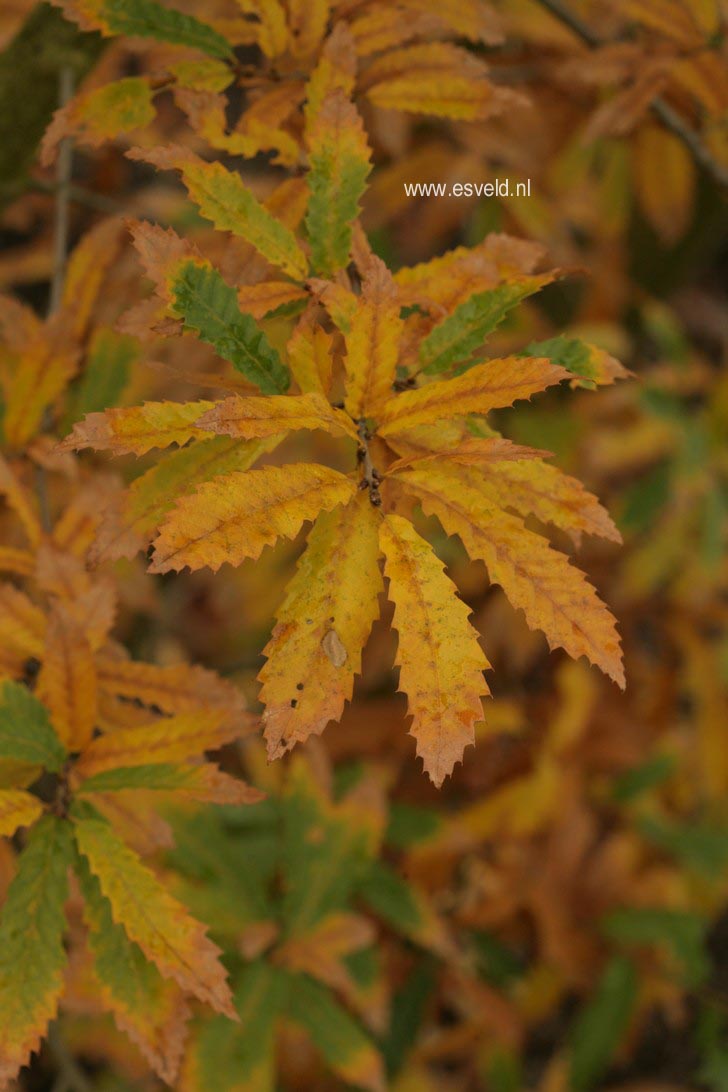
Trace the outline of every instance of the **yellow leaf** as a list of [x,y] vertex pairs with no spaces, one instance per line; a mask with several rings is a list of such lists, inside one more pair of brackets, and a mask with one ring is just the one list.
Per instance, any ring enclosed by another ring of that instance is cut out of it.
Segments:
[[390,582],[389,595],[395,605],[394,625],[399,635],[397,662],[400,668],[400,687],[408,696],[408,711],[413,717],[411,732],[417,742],[417,753],[423,760],[425,770],[438,787],[462,758],[465,747],[474,742],[474,722],[483,719],[481,696],[489,694],[483,672],[490,667],[478,643],[478,635],[468,620],[469,608],[458,598],[456,588],[445,574],[441,563],[428,543],[419,536],[408,521],[399,516],[389,515],[381,523],[380,542],[385,558],[385,573]]
[[363,283],[359,306],[352,316],[350,328],[346,336],[346,352],[345,363],[347,382],[346,410],[353,419],[376,417],[392,394],[403,324],[399,314],[400,308],[396,287],[384,263],[376,257],[371,257]]
[[[426,471],[430,464],[436,469],[444,461],[467,466],[487,468],[485,473],[467,475],[468,480],[480,491],[484,500],[502,508],[512,508],[522,515],[534,514],[540,521],[562,528],[578,546],[583,533],[600,536],[621,543],[621,536],[608,513],[593,494],[587,491],[578,479],[565,475],[557,468],[543,462],[536,451],[521,448],[502,439],[482,440],[473,439],[463,443],[462,447],[445,451],[418,461],[403,460],[389,468],[389,472],[409,466],[414,470]],[[498,452],[504,453],[499,459]]]
[[349,417],[329,404],[325,398],[315,392],[298,396],[279,395],[243,397],[235,395],[218,403],[198,420],[199,427],[214,433],[245,439],[261,439],[295,430],[321,430],[337,435],[344,433],[356,440],[356,431]]
[[10,508],[14,511],[20,522],[31,546],[36,546],[42,535],[42,530],[35,503],[31,494],[20,482],[3,456],[0,453],[0,495],[4,496]]
[[[427,460],[451,460],[465,466],[490,466],[494,463],[504,461],[520,461],[547,456],[551,453],[517,444],[498,436],[484,438],[474,437],[459,429],[452,436],[448,430],[441,438],[435,435],[435,429],[425,429],[413,433],[414,439],[423,439],[429,441],[428,445],[410,445],[415,449],[389,466],[388,473]],[[402,445],[407,449],[409,445],[409,435]],[[395,443],[398,449],[400,445],[399,438]]]
[[46,620],[42,611],[22,592],[10,584],[0,584],[0,644],[5,651],[11,651],[25,658],[42,656],[45,638]]
[[296,57],[307,57],[318,52],[325,33],[330,14],[331,0],[288,0],[291,54]]
[[428,463],[426,467],[401,471],[396,476],[421,503],[426,514],[436,516],[448,534],[459,536],[470,557],[485,562],[492,583],[500,584],[514,607],[523,609],[529,627],[543,630],[551,648],[563,647],[574,659],[584,655],[623,687],[624,677],[619,640],[613,617],[582,573],[540,536],[527,529],[520,520],[487,501],[479,487],[479,476],[468,469],[452,465]]
[[387,53],[373,62],[366,71],[367,95],[374,104],[382,108],[469,120],[482,120],[524,100],[509,89],[499,87],[488,80],[488,67],[471,53],[449,43],[433,42],[408,46]]
[[348,504],[319,517],[310,534],[297,572],[290,583],[273,634],[263,653],[267,660],[258,677],[262,683],[261,700],[265,705],[264,721],[269,757],[277,757],[308,736],[322,732],[328,722],[340,718],[346,701],[352,698],[355,673],[360,670],[362,649],[378,611],[378,596],[382,586],[378,563],[379,550],[377,537],[379,516],[367,497],[360,493]]
[[515,400],[525,398],[569,377],[569,373],[563,368],[552,365],[547,358],[509,357],[487,361],[471,368],[462,375],[455,378],[432,382],[418,389],[397,394],[387,402],[379,418],[381,423],[377,431],[382,436],[396,435],[414,427],[444,419],[474,413],[484,414],[493,409],[510,405]]
[[12,449],[23,447],[39,431],[45,409],[59,396],[76,372],[80,356],[77,346],[70,342],[65,343],[51,336],[50,330],[46,326],[20,355],[6,390],[4,422],[4,434],[7,445]]
[[247,718],[238,722],[230,719],[225,710],[215,708],[166,718],[161,718],[134,728],[121,729],[93,740],[85,749],[75,768],[84,777],[117,767],[161,763],[178,763],[202,754],[205,750],[214,750],[249,730],[250,724]]
[[26,791],[12,789],[0,789],[0,836],[7,837],[12,837],[20,826],[31,826],[43,813],[43,805],[39,798]]
[[205,438],[206,432],[194,424],[207,411],[215,404],[206,400],[188,403],[164,402],[147,402],[140,406],[113,408],[100,413],[87,414],[83,421],[77,422],[72,431],[58,447],[62,450],[76,450],[88,447],[112,451],[115,455],[128,454],[143,455],[153,448],[165,448],[172,444],[184,445],[191,439]]
[[643,213],[663,242],[672,247],[683,237],[691,221],[697,175],[691,155],[679,139],[658,125],[642,125],[634,136],[633,168],[635,192]]
[[237,4],[244,13],[255,16],[255,21],[252,25],[256,33],[256,38],[261,50],[267,57],[274,58],[285,52],[289,43],[289,36],[286,20],[285,10],[280,0],[237,0]]
[[338,22],[324,45],[317,64],[306,87],[306,98],[305,117],[309,124],[320,110],[322,103],[337,88],[347,97],[351,97],[354,91],[357,61],[355,46],[348,26],[342,22]]
[[33,574],[35,564],[35,560],[32,554],[25,550],[13,547],[5,546],[0,546],[0,571],[13,573],[17,575],[26,576]]
[[327,395],[331,386],[332,372],[332,355],[333,337],[318,324],[315,317],[311,312],[307,312],[301,319],[287,345],[288,361],[292,375],[303,393],[317,393]]
[[80,851],[86,857],[103,893],[110,902],[114,919],[139,946],[164,977],[173,979],[184,990],[235,1020],[235,1013],[225,971],[218,959],[219,951],[209,939],[202,925],[189,916],[185,908],[162,887],[155,876],[117,835],[106,821],[84,810],[74,817],[75,836]]
[[294,538],[304,523],[348,500],[356,490],[354,482],[340,473],[323,466],[312,464],[297,464],[284,467],[267,466],[259,469],[225,475],[203,485],[191,496],[181,498],[176,507],[165,519],[155,543],[154,559],[149,571],[164,572],[189,566],[192,570],[206,566],[216,570],[226,561],[236,566],[246,558],[257,558],[266,545],[271,545],[280,537]]
[[108,693],[174,714],[198,713],[209,709],[220,709],[236,723],[249,723],[242,693],[237,687],[210,671],[197,665],[181,664],[162,666],[132,661],[100,654],[96,660],[100,686]]
[[48,621],[42,666],[38,679],[37,692],[50,712],[52,722],[58,736],[70,752],[82,750],[91,738],[95,724],[97,707],[97,680],[93,654],[84,630],[64,604],[58,602],[54,607]]

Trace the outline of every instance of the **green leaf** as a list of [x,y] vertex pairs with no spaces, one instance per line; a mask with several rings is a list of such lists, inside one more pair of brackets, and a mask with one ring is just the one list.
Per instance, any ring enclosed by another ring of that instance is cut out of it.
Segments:
[[678,963],[681,979],[685,985],[694,989],[707,979],[710,969],[710,965],[705,948],[705,923],[699,915],[686,911],[668,909],[660,907],[629,907],[614,911],[605,918],[602,924],[604,933],[612,940],[623,944],[666,948]]
[[282,971],[269,963],[258,960],[246,966],[239,977],[234,993],[235,1007],[240,1019],[239,1025],[220,1017],[205,1021],[194,1038],[192,1048],[199,1086],[206,1089],[224,1089],[233,1092],[273,1092],[275,1086],[275,1037],[276,1025],[285,1005],[290,980]]
[[408,934],[417,931],[422,923],[418,904],[409,886],[388,864],[380,860],[372,863],[358,890],[361,896],[372,910],[390,925],[402,933]]
[[253,318],[240,310],[235,291],[215,269],[190,261],[181,265],[178,274],[171,287],[175,311],[183,320],[185,329],[193,331],[264,393],[269,394],[285,393],[291,381],[288,370]]
[[440,830],[442,823],[441,819],[434,810],[395,802],[390,807],[389,822],[385,838],[386,842],[396,848],[406,849],[433,836]]
[[95,333],[90,345],[84,370],[65,418],[63,432],[70,431],[74,423],[89,413],[102,411],[111,406],[118,405],[122,394],[130,379],[132,365],[139,356],[137,339],[116,332],[108,328],[100,328]]
[[685,865],[712,879],[717,875],[723,874],[728,866],[728,828],[723,824],[708,820],[681,823],[645,816],[637,821],[641,833],[646,839],[678,859]]
[[383,1053],[388,1074],[392,1076],[396,1075],[404,1063],[411,1047],[415,1042],[436,983],[434,959],[424,958],[409,972],[403,985],[395,994],[392,1002],[390,1024],[383,1046]]
[[196,767],[188,765],[179,765],[171,763],[150,763],[136,766],[120,766],[94,774],[83,781],[78,788],[79,794],[137,789],[160,791],[171,791],[184,788],[194,782]]
[[147,959],[153,962],[164,977],[174,979],[182,989],[209,1004],[219,1012],[232,1014],[231,999],[225,971],[218,959],[219,951],[208,938],[205,930],[167,890],[133,850],[124,843],[105,818],[88,804],[77,800],[71,808],[76,845],[99,882],[103,894],[110,902],[114,919],[139,946]]
[[[225,808],[180,815],[174,820],[175,848],[168,853],[168,860],[180,875],[179,897],[195,916],[207,922],[215,932],[237,940],[242,924],[270,919],[274,913],[267,893],[278,866],[280,838],[275,813],[271,815],[271,800],[235,811],[254,821],[239,835],[229,828]],[[268,815],[266,821],[256,828],[254,819],[264,814]],[[242,855],[245,859],[245,869],[239,867]]]
[[292,767],[289,786],[283,801],[283,871],[286,877],[286,887],[283,902],[283,914],[289,933],[303,932],[329,913],[345,907],[366,866],[366,844],[364,832],[358,827],[333,813],[330,805],[300,765]]
[[569,338],[564,335],[558,335],[552,338],[530,344],[523,350],[523,355],[546,357],[554,363],[563,367],[573,374],[593,382],[597,380],[599,375],[594,359],[593,349],[586,343],[578,338]]
[[0,688],[0,758],[10,759],[42,766],[52,772],[59,772],[62,768],[67,755],[51,724],[47,711],[38,699],[25,687],[18,683],[6,680]]
[[619,1044],[630,1018],[636,997],[637,981],[635,969],[629,960],[618,956],[608,964],[598,984],[593,998],[580,1013],[572,1030],[570,1053],[570,1092],[585,1092],[593,1087],[602,1076]]
[[297,975],[292,977],[289,998],[288,1018],[307,1031],[312,1041],[330,1067],[350,1083],[366,1088],[377,1089],[382,1087],[382,1060],[371,1042],[358,1025],[328,990],[307,976]]
[[473,353],[482,347],[486,338],[504,319],[510,310],[528,296],[539,290],[543,283],[543,278],[530,278],[525,282],[501,285],[496,288],[474,294],[457,307],[455,311],[435,326],[419,345],[419,357],[426,374],[440,373],[459,363],[469,361]]
[[663,754],[655,757],[647,762],[626,771],[615,779],[612,790],[613,799],[620,803],[627,803],[635,799],[643,793],[664,783],[673,773],[676,765],[674,756]]
[[10,886],[0,918],[0,1084],[10,1079],[38,1046],[48,1024],[55,1014],[63,983],[63,971],[66,961],[63,939],[65,924],[64,904],[68,894],[68,867],[73,858],[73,845],[69,822],[46,815],[30,830],[25,850],[21,854],[17,873]]
[[234,59],[232,48],[225,38],[212,28],[194,17],[156,3],[152,0],[99,0],[95,4],[92,0],[88,14],[105,33],[150,38],[198,49],[213,57]]
[[76,853],[75,869],[84,899],[84,917],[89,930],[89,945],[94,957],[94,969],[107,1007],[111,1009],[121,1029],[129,1034],[162,1077],[171,1083],[179,1058],[179,1024],[184,1018],[184,1009],[180,1010],[178,992],[145,957],[138,945],[131,941],[123,927],[114,922],[110,904],[103,894],[98,880],[91,872],[86,859]]

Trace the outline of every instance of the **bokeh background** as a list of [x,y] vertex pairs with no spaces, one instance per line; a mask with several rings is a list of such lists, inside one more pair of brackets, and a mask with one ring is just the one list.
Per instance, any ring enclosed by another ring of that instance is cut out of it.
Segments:
[[[556,335],[583,336],[620,359],[633,375],[611,386],[559,391],[500,414],[494,424],[513,440],[547,449],[606,504],[624,536],[623,547],[584,540],[577,557],[620,622],[628,677],[624,694],[587,664],[553,653],[451,540],[434,539],[469,606],[494,669],[485,723],[453,777],[437,792],[421,772],[392,665],[394,642],[387,615],[374,627],[355,701],[341,722],[293,758],[269,767],[253,738],[226,757],[270,794],[264,805],[173,816],[178,848],[158,854],[159,863],[191,908],[221,937],[250,992],[247,1020],[233,1039],[212,1019],[200,1035],[216,1066],[209,1092],[355,1088],[367,1076],[331,1064],[353,1023],[377,1044],[396,1092],[728,1091],[728,261],[728,15],[722,0],[571,0],[566,4],[496,0],[480,7],[481,35],[450,35],[487,64],[507,108],[482,121],[392,112],[366,97],[366,69],[360,104],[376,159],[362,219],[373,247],[395,269],[502,232],[530,241],[565,277],[514,312],[490,342],[495,356]],[[5,0],[0,15],[0,289],[44,311],[54,274],[58,167],[37,164],[38,142],[59,102],[59,69],[67,71],[74,89],[165,69],[173,48],[146,40],[83,38],[54,8]],[[282,545],[239,569],[155,579],[145,574],[143,560],[116,566],[123,603],[115,632],[135,657],[165,663],[189,658],[235,681],[255,703],[260,656],[301,543]],[[141,130],[73,149],[70,245],[107,216],[138,217],[172,225],[214,258],[221,239],[193,211],[177,181],[125,157],[126,148],[179,142],[204,153],[206,144],[171,91],[157,96],[155,120]],[[17,1088],[111,1092],[162,1087],[135,1050],[96,1009],[80,972],[69,988],[61,1019],[65,1043],[85,1083],[63,1083],[53,1049],[41,1054]],[[79,380],[55,424],[60,436],[83,410],[155,398],[201,397],[193,373],[225,370],[204,345],[185,339],[143,345],[125,335],[113,371]],[[267,1012],[274,1002],[255,987],[276,934],[260,926],[285,919],[298,892],[314,889],[344,924],[314,952],[331,991],[300,1003],[322,1006],[318,1031]],[[125,240],[93,320],[98,339],[141,294],[139,268]],[[497,177],[532,182],[528,198],[407,197],[404,182],[485,182]],[[234,162],[260,197],[269,194],[285,172],[264,155]],[[420,20],[423,41],[444,35],[430,4],[403,3],[401,17]],[[363,38],[374,3],[350,1],[333,7]],[[229,93],[228,125],[256,98],[255,82]],[[233,17],[223,0],[181,6],[208,19]],[[258,1049],[268,1069],[240,1083],[239,1074]],[[284,316],[271,324],[271,337],[284,344],[292,326]],[[122,459],[107,472],[135,477],[141,464]],[[254,68],[259,55],[251,44],[240,55]],[[308,436],[296,442],[308,455],[320,442]]]

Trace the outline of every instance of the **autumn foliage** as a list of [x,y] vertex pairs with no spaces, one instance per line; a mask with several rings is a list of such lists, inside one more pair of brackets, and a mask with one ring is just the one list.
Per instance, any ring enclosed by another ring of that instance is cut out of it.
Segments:
[[[570,0],[219,0],[175,6],[153,0],[57,0],[55,8],[16,2],[0,20],[9,65],[39,23],[76,52],[38,52],[59,86],[52,117],[37,94],[40,144],[0,169],[6,254],[0,261],[0,1088],[10,1090],[236,1092],[354,1088],[400,1092],[571,1092],[727,1088],[725,911],[728,822],[727,453],[724,191],[728,182],[726,16],[716,0]],[[531,182],[530,197],[406,195],[406,182],[483,182],[497,174]]]

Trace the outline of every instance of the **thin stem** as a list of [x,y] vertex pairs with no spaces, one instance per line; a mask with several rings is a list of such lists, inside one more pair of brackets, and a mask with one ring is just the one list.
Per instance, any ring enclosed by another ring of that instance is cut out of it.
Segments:
[[[719,185],[728,188],[728,169],[716,160],[697,132],[688,125],[677,111],[659,95],[651,101],[650,108],[663,127],[672,132],[687,148],[695,160]],[[608,43],[598,35],[577,15],[573,12],[560,0],[539,0],[540,4],[564,25],[568,27],[579,39],[592,50]]]
[[[67,188],[68,198],[71,203],[80,205],[99,212],[111,214],[119,213],[124,207],[122,203],[77,184],[70,184]],[[28,183],[29,188],[45,193],[58,195],[58,182],[52,182],[42,179],[31,179]]]

